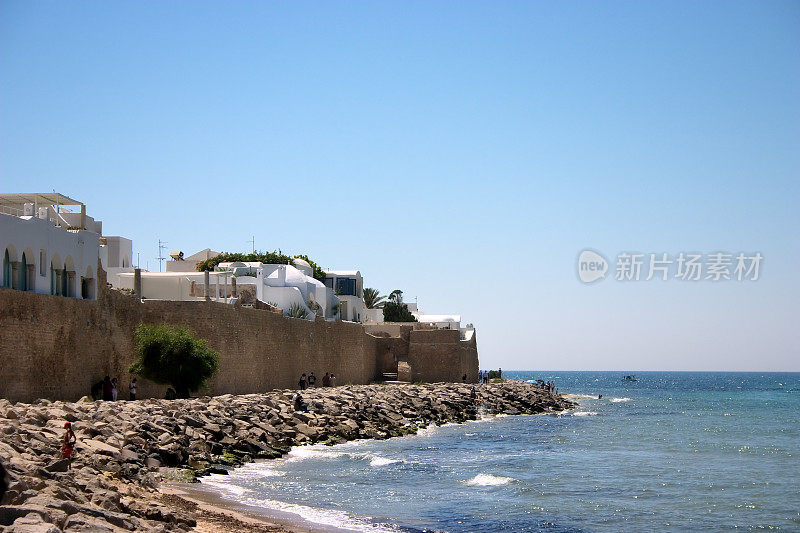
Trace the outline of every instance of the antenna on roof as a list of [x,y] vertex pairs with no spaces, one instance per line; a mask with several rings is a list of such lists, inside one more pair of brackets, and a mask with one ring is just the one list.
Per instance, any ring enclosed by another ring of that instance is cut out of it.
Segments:
[[163,257],[163,249],[165,249],[168,243],[159,239],[158,242],[158,248],[159,254],[157,258],[156,258],[159,262],[159,272],[161,272],[161,264],[165,257]]

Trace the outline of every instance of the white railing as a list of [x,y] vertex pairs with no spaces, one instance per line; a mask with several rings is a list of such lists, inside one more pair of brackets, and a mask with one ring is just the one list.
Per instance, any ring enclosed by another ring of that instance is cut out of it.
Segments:
[[15,216],[23,216],[23,210],[21,209],[6,205],[0,205],[0,213]]

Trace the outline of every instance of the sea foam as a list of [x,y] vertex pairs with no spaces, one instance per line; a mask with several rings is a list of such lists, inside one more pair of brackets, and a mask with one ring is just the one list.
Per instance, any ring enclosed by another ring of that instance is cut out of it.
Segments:
[[610,401],[614,403],[625,402],[631,401],[631,398],[625,397],[621,397],[623,398],[611,398]]
[[379,466],[384,466],[395,463],[399,462],[399,460],[394,460],[378,456],[370,456],[370,466],[376,467]]
[[488,474],[479,474],[474,477],[463,482],[467,485],[474,486],[498,486],[507,484],[515,480],[514,478],[499,476]]
[[311,523],[354,532],[367,533],[387,532],[396,533],[396,529],[391,526],[371,523],[363,518],[357,517],[343,511],[324,509],[303,505],[268,499],[252,499],[245,502],[251,505],[273,509],[283,512],[294,514]]

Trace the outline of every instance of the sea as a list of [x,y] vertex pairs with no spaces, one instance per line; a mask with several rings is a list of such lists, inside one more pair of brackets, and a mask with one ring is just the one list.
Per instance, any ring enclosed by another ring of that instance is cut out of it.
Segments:
[[505,378],[552,381],[579,404],[574,410],[557,415],[489,416],[477,421],[426,428],[417,435],[380,441],[362,440],[329,447],[322,445],[297,447],[281,459],[248,464],[229,474],[206,477],[201,484],[229,506],[242,508],[266,517],[291,516],[310,531],[397,532],[573,532],[765,530],[800,531],[800,373],[638,372],[635,381],[622,381],[622,372],[503,372]]

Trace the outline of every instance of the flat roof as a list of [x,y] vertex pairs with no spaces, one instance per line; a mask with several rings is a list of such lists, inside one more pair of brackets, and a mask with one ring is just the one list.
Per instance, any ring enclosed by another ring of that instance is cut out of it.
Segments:
[[50,193],[14,193],[0,194],[0,203],[5,205],[20,206],[26,203],[61,205],[84,205],[83,203],[68,197],[59,193],[52,192]]
[[415,316],[419,322],[423,323],[440,322],[461,322],[461,315],[445,315],[423,314],[415,314]]
[[356,270],[348,271],[337,271],[331,270],[329,271],[325,271],[326,275],[339,276],[356,276],[360,275],[360,272]]

